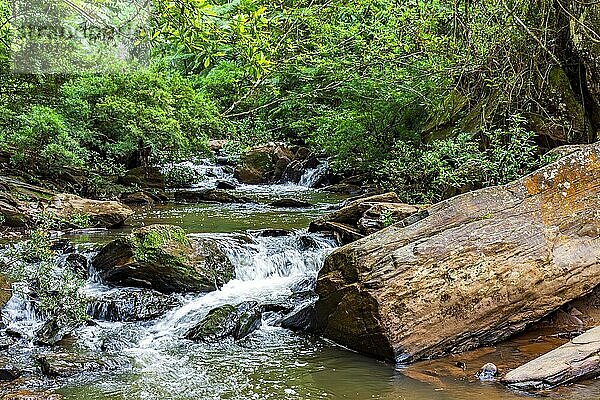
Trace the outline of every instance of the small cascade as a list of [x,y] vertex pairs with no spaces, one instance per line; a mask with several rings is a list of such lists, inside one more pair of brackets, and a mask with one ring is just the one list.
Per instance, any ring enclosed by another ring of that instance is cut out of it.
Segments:
[[[335,245],[333,241],[322,236],[299,231],[287,236],[277,237],[268,237],[252,236],[252,241],[240,242],[239,236],[222,234],[218,235],[210,234],[210,238],[218,238],[222,249],[235,266],[235,279],[224,286],[221,290],[189,298],[187,302],[179,308],[172,310],[153,327],[148,343],[158,337],[175,335],[179,336],[197,322],[212,309],[225,304],[238,304],[244,301],[256,301],[262,304],[281,304],[289,300],[295,286],[304,287],[303,282],[313,282],[326,257],[333,249]],[[201,236],[205,234],[194,235]]]
[[306,170],[300,179],[299,184],[301,186],[307,187],[311,188],[316,186],[322,178],[326,175],[329,170],[329,166],[328,161],[324,160],[314,168]]

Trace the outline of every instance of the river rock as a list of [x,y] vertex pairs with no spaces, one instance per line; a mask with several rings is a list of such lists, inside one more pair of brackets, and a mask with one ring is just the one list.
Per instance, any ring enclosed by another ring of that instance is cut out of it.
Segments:
[[296,199],[290,198],[282,198],[284,199],[279,199],[274,201],[269,205],[273,207],[286,208],[307,208],[312,207],[312,204],[308,203],[308,202]]
[[70,329],[65,327],[61,327],[56,319],[50,318],[43,324],[34,332],[35,342],[37,345],[53,346],[57,345],[63,338],[70,334]]
[[262,310],[257,302],[244,302],[236,306],[224,305],[212,310],[196,325],[189,330],[185,335],[186,339],[208,342],[213,342],[221,340],[227,337],[232,337],[237,341],[249,335],[260,327]]
[[520,390],[533,390],[550,389],[557,386],[600,375],[600,327],[596,327],[577,337],[562,346],[531,361],[510,372],[502,379],[503,383]]
[[152,225],[134,230],[131,235],[117,239],[104,246],[91,262],[105,282],[120,286],[151,288],[163,293],[212,291],[233,279],[234,267],[215,241],[207,238],[188,238],[180,227],[165,225]]
[[91,298],[87,311],[89,316],[97,320],[126,322],[150,320],[164,315],[168,310],[180,305],[182,303],[174,297],[150,289],[128,288],[124,288],[105,293],[100,296]]
[[242,156],[238,165],[235,170],[235,176],[240,182],[248,184],[262,184],[278,182],[281,178],[287,166],[296,158],[293,152],[288,149],[282,144],[272,143],[251,149]]
[[427,217],[409,224],[399,223],[334,251],[326,260],[315,288],[320,297],[316,304],[316,328],[322,335],[360,352],[402,363],[443,355],[492,344],[513,335],[568,302],[591,292],[600,282],[600,168],[600,143],[587,147],[508,185],[488,188],[454,197],[429,208]]
[[203,202],[216,203],[250,203],[253,201],[249,198],[244,196],[239,196],[224,190],[218,189],[203,189],[205,190],[181,191],[177,191],[173,194],[176,202],[191,203]]
[[227,190],[231,190],[236,188],[238,186],[233,182],[225,180],[217,180],[216,187],[218,189]]
[[124,360],[120,360],[104,355],[98,355],[69,352],[52,352],[54,353],[38,354],[35,359],[44,375],[50,377],[57,377],[66,378],[86,372],[95,372],[99,371],[112,370],[124,364]]
[[125,185],[132,186],[136,186],[143,189],[150,188],[161,189],[165,189],[165,177],[160,168],[154,167],[138,167],[128,171],[124,176],[119,179],[119,182]]
[[143,191],[138,191],[136,192],[123,194],[120,199],[125,204],[133,206],[151,206],[155,204],[155,200],[149,195]]
[[339,243],[346,244],[360,239],[385,227],[387,217],[391,223],[401,221],[415,214],[422,212],[425,208],[421,206],[403,204],[395,193],[392,192],[383,194],[366,197],[353,200],[343,205],[340,209],[321,217],[310,224],[309,228],[309,232],[333,232]]
[[[0,272],[0,310],[5,306],[12,296],[12,282],[10,278],[6,275]],[[4,268],[1,262],[0,263],[0,268]]]
[[74,217],[81,216],[88,218],[93,227],[100,227],[111,228],[123,225],[126,219],[133,215],[134,211],[124,204],[114,201],[104,201],[87,199],[71,194],[60,194],[55,196],[48,210],[63,220],[68,221],[72,221]]

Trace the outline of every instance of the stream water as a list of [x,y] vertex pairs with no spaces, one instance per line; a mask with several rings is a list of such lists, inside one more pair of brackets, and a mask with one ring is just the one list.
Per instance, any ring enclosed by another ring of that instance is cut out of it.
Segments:
[[[528,396],[512,392],[495,383],[480,383],[472,376],[466,379],[442,378],[426,383],[408,377],[395,367],[354,353],[325,340],[305,334],[295,333],[277,326],[275,314],[264,314],[261,328],[246,338],[236,342],[230,339],[214,344],[204,344],[182,339],[184,332],[217,306],[250,300],[299,307],[312,300],[310,290],[324,259],[334,248],[334,243],[327,237],[306,232],[307,223],[340,201],[340,197],[310,189],[310,176],[304,176],[300,183],[264,186],[241,185],[234,191],[257,200],[254,204],[230,205],[201,204],[195,205],[168,205],[139,210],[130,223],[134,226],[162,223],[180,225],[190,234],[209,237],[217,241],[235,266],[235,279],[218,291],[205,294],[178,295],[173,297],[177,305],[160,317],[141,322],[110,322],[106,312],[95,309],[96,323],[77,330],[73,339],[57,349],[41,348],[24,339],[0,354],[0,359],[31,372],[30,377],[16,384],[17,388],[53,390],[70,399],[128,399],[399,399],[428,400],[519,399]],[[105,361],[101,369],[94,368],[69,378],[48,379],[37,374],[33,357],[50,351],[97,356]],[[14,329],[25,333],[33,331],[43,321],[22,301],[14,297],[3,312],[4,322]],[[88,257],[94,254],[94,245],[127,233],[128,229],[120,231],[85,233],[70,237]],[[553,398],[585,400],[600,398],[600,384],[584,384],[551,394]],[[119,296],[127,289],[108,287],[92,273],[84,290],[93,298]],[[277,209],[266,204],[281,197],[291,197],[309,201],[313,206],[308,209]],[[203,170],[212,171],[198,189],[213,185],[216,178],[231,178],[223,170],[212,165],[203,165]],[[266,228],[291,230],[291,235],[264,238],[258,231]]]

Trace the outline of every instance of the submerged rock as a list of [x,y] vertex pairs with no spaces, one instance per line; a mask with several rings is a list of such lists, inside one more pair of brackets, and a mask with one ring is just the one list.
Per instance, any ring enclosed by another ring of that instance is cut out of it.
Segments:
[[182,303],[172,296],[166,295],[150,289],[124,288],[91,299],[88,308],[88,315],[93,318],[98,320],[127,322],[132,321],[141,321],[153,319],[164,315],[168,310],[180,305]]
[[557,386],[600,375],[600,327],[596,327],[575,338],[568,343],[525,364],[510,372],[502,379],[503,383],[520,390],[533,390],[550,389]]
[[48,210],[53,213],[58,217],[68,222],[73,223],[75,227],[84,228],[88,226],[77,226],[76,218],[82,217],[88,220],[92,227],[100,227],[111,228],[123,225],[126,219],[133,215],[134,211],[125,205],[115,201],[105,201],[86,199],[75,195],[67,194],[60,194],[55,196]]
[[427,217],[409,224],[399,223],[333,252],[326,260],[317,282],[316,291],[320,297],[316,304],[317,332],[357,351],[402,363],[448,354],[495,343],[513,335],[568,302],[592,291],[600,282],[600,179],[600,143],[587,147],[508,185],[484,189],[458,196],[430,207]]
[[307,208],[312,207],[312,204],[308,203],[308,202],[296,199],[290,198],[288,198],[278,199],[269,204],[274,207],[287,208]]
[[164,293],[196,291],[213,291],[233,278],[234,268],[231,262],[219,247],[217,242],[206,238],[188,238],[180,227],[165,225],[153,225],[134,230],[131,235],[113,241],[102,248],[91,262],[103,281],[120,286],[140,287],[151,288]]
[[239,340],[249,335],[260,327],[262,310],[257,302],[243,302],[237,306],[225,305],[214,309],[209,312],[205,318],[189,330],[185,335],[186,339],[208,342],[214,342],[229,337]]

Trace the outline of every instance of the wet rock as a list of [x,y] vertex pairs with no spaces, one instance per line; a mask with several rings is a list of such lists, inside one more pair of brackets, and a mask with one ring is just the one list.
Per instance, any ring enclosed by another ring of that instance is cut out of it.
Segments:
[[69,329],[64,328],[59,325],[56,319],[53,318],[48,320],[40,327],[35,331],[34,335],[35,339],[35,343],[39,345],[51,346],[55,346],[57,344],[70,333]]
[[491,381],[495,380],[495,379],[498,374],[498,369],[495,364],[491,363],[486,363],[476,374],[477,378],[481,381]]
[[54,393],[46,392],[34,392],[28,391],[22,390],[24,391],[19,391],[3,395],[1,399],[4,400],[62,400],[63,396]]
[[319,299],[316,304],[317,331],[329,338],[358,351],[403,363],[440,356],[496,343],[518,332],[574,299],[590,293],[600,282],[600,216],[596,211],[600,206],[600,144],[593,144],[508,185],[484,189],[458,196],[430,207],[426,217],[410,224],[399,223],[337,250],[328,256],[318,278],[316,289]]
[[307,306],[299,308],[283,318],[280,322],[279,325],[284,328],[294,331],[305,331],[314,329],[315,319],[315,312],[314,305],[312,304]]
[[290,230],[280,229],[264,229],[256,232],[256,236],[261,237],[282,237],[291,235],[292,232]]
[[222,150],[224,146],[226,146],[229,141],[227,140],[223,140],[211,139],[213,140],[209,140],[209,147],[212,152],[218,153]]
[[501,381],[514,388],[522,390],[536,390],[547,389],[600,375],[600,327],[596,327],[575,338],[568,343],[533,360],[508,373]]
[[232,337],[236,340],[242,339],[256,330],[260,327],[262,311],[257,302],[243,302],[237,306],[225,305],[211,310],[203,320],[188,331],[185,335],[186,339],[210,342],[221,340],[227,337]]
[[13,204],[9,202],[4,198],[0,198],[0,215],[2,218],[2,222],[0,225],[9,227],[14,228],[26,227],[30,221],[30,217],[18,207],[17,203]]
[[309,232],[334,232],[339,243],[346,244],[360,239],[395,222],[401,221],[413,215],[423,212],[425,207],[403,204],[394,192],[384,194],[355,199],[343,205],[340,209],[321,217],[310,224]]
[[233,266],[216,241],[206,238],[189,239],[181,228],[167,225],[153,225],[134,230],[132,234],[126,237],[117,239],[106,245],[93,259],[92,263],[104,281],[119,286],[151,288],[164,293],[196,291],[212,291],[226,283],[233,278],[234,270]]
[[119,360],[106,356],[78,353],[57,352],[37,355],[35,359],[44,375],[50,377],[60,377],[64,378],[74,376],[86,372],[95,372],[99,371],[112,370],[124,364],[124,360]]
[[180,301],[173,297],[148,289],[131,289],[126,288],[102,294],[102,296],[92,298],[88,307],[88,315],[94,319],[108,321],[119,321],[123,322],[151,320],[159,317],[163,315],[169,310],[177,306],[181,305]]
[[243,196],[239,196],[224,190],[218,189],[204,189],[206,190],[182,191],[178,191],[174,193],[174,198],[176,202],[193,203],[201,202],[218,203],[239,203],[241,204],[253,202],[250,198]]
[[66,257],[65,261],[65,265],[73,271],[80,277],[85,278],[88,276],[88,258],[82,254],[78,253],[71,253]]
[[87,218],[93,227],[101,227],[110,228],[122,226],[127,218],[135,213],[127,206],[115,201],[103,201],[86,199],[75,195],[67,194],[60,194],[55,196],[48,210],[63,220],[75,224],[74,227],[86,228],[86,226],[76,226],[75,217],[82,216]]
[[262,184],[278,182],[281,178],[288,164],[295,159],[295,155],[282,144],[271,143],[267,145],[251,149],[241,157],[238,165],[235,170],[235,176],[240,182],[250,184]]
[[150,188],[165,189],[165,178],[160,169],[156,167],[139,167],[128,171],[124,176],[120,178],[119,183],[129,186],[136,186],[140,188]]
[[50,250],[64,254],[74,253],[75,249],[71,241],[67,239],[59,239],[54,241],[53,241],[50,246]]
[[0,382],[10,382],[15,380],[19,378],[21,374],[21,372],[15,369],[8,367],[3,367],[5,368],[0,368]]
[[[12,296],[12,281],[4,274],[0,272],[0,310],[5,306]],[[0,268],[2,268],[2,264],[0,262]]]
[[155,201],[153,197],[142,191],[132,193],[128,193],[121,196],[121,201],[125,204],[133,206],[151,206],[155,204]]
[[234,182],[223,180],[218,180],[216,184],[216,188],[218,189],[227,190],[231,190],[236,188],[237,186]]
[[324,187],[322,190],[327,192],[340,194],[357,195],[363,193],[363,188],[357,185],[348,184],[344,183],[339,183]]
[[273,207],[288,208],[307,208],[312,207],[312,204],[308,203],[308,202],[296,199],[290,198],[282,198],[284,199],[279,199],[274,201],[269,205]]

